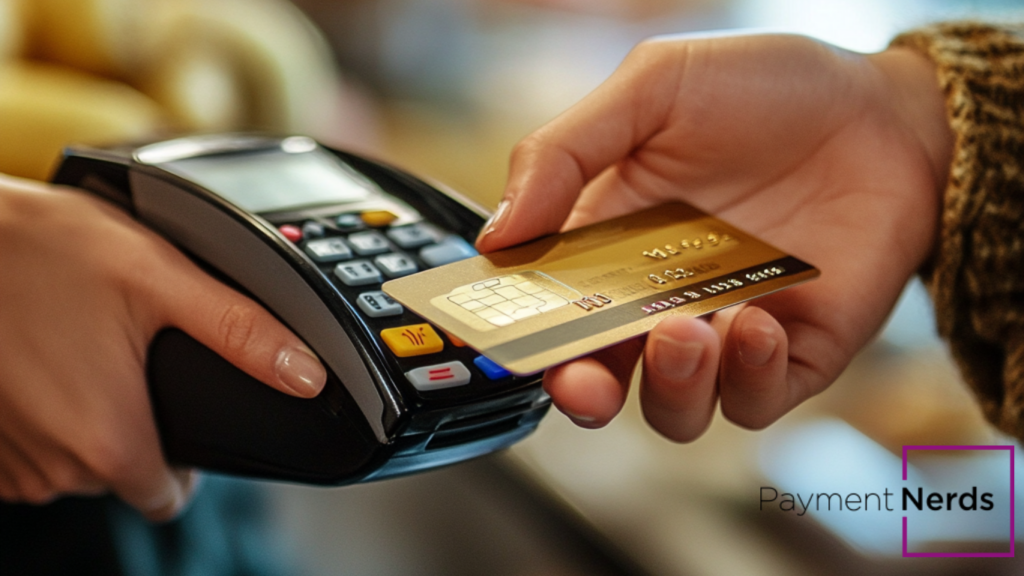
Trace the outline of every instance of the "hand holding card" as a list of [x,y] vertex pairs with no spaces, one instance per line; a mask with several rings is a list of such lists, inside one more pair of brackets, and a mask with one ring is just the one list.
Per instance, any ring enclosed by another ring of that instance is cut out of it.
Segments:
[[708,323],[681,315],[654,314],[660,321],[645,338],[636,338],[547,370],[544,385],[557,407],[582,426],[599,427],[610,421],[623,405],[638,358],[644,356],[640,400],[647,422],[676,442],[693,440],[706,429],[720,403],[723,416],[746,428],[762,428],[831,384],[882,325],[908,278],[921,267],[935,244],[939,202],[953,145],[933,65],[909,50],[894,49],[875,55],[854,54],[792,34],[664,38],[641,43],[610,79],[581,102],[522,141],[513,152],[503,208],[477,244],[484,254],[547,235],[678,201],[687,202],[821,268],[821,279],[716,313]]

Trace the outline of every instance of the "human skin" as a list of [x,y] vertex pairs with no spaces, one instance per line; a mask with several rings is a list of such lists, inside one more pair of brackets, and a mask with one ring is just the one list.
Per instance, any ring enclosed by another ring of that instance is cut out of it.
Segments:
[[705,432],[719,403],[724,417],[743,427],[760,430],[830,384],[880,328],[909,277],[923,265],[936,244],[939,210],[954,141],[932,63],[906,48],[869,55],[851,53],[805,37],[787,35],[654,38],[637,46],[608,80],[578,104],[519,143],[513,151],[504,199],[476,244],[486,253],[542,236],[676,200],[687,201],[819,267],[820,279],[716,314],[709,320],[675,316],[664,319],[648,335],[548,370],[543,381],[556,406],[582,427],[603,427],[621,410],[637,360],[644,357],[640,399],[646,421],[667,438],[686,443]]
[[155,522],[174,517],[187,502],[195,482],[194,471],[169,468],[162,455],[144,381],[146,352],[154,335],[164,327],[177,326],[257,379],[285,393],[301,397],[315,397],[327,379],[323,366],[302,342],[261,307],[208,276],[171,245],[112,206],[83,192],[0,176],[0,332],[0,500],[41,504],[67,494],[97,494],[112,491]]

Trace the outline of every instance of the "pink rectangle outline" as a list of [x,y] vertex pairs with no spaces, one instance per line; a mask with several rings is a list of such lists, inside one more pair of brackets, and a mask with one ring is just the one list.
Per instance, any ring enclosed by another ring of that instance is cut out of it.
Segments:
[[917,445],[915,446],[903,446],[902,456],[902,464],[903,468],[902,479],[907,481],[908,461],[907,454],[909,450],[929,450],[933,451],[954,450],[1008,450],[1010,457],[1010,551],[1003,553],[908,553],[908,543],[907,516],[902,517],[902,557],[1014,557],[1015,537],[1015,508],[1014,485],[1014,466],[1015,458],[1013,445],[941,446]]

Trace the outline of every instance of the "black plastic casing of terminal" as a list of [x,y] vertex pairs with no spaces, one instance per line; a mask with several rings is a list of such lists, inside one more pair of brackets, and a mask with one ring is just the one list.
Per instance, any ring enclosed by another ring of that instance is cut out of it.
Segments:
[[[318,349],[293,323],[247,283],[251,270],[239,275],[237,267],[218,265],[179,239],[174,226],[166,226],[139,209],[140,186],[155,186],[200,201],[214,215],[246,231],[265,253],[273,255],[321,299],[325,310],[350,339],[353,352],[346,364],[335,363],[323,392],[314,399],[293,398],[262,384],[173,326],[160,332],[149,347],[147,375],[151,401],[166,458],[172,463],[245,476],[315,484],[336,485],[388,478],[451,464],[507,447],[533,432],[551,403],[540,387],[540,377],[509,377],[491,386],[476,385],[457,390],[419,393],[406,381],[402,364],[382,346],[374,330],[356,310],[351,299],[293,246],[272,231],[274,223],[261,216],[244,212],[203,187],[161,167],[137,161],[136,148],[104,149],[70,148],[52,180],[56,183],[82,188],[116,204],[175,243],[209,273],[260,302],[324,357],[334,351]],[[388,194],[418,211],[426,221],[472,242],[484,221],[485,213],[452,192],[442,191],[398,169],[349,153],[323,148]],[[282,140],[261,135],[204,136],[204,155],[242,154],[274,147]],[[472,350],[454,350],[463,361],[471,358]],[[302,211],[270,217],[301,219]],[[368,393],[373,406],[380,405],[379,413],[366,408]],[[353,375],[368,375],[369,387]]]

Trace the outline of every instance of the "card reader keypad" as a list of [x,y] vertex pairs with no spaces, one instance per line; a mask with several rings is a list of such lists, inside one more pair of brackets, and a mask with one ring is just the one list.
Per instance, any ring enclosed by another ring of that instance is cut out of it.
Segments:
[[448,233],[429,223],[402,221],[389,211],[371,210],[284,224],[289,234],[281,233],[300,247],[330,278],[363,318],[368,327],[380,340],[382,348],[398,358],[407,382],[421,392],[435,392],[467,385],[475,381],[490,385],[513,376],[501,367],[426,323],[378,289],[385,280],[413,274],[423,269],[439,266],[478,255],[472,245],[460,236]]

